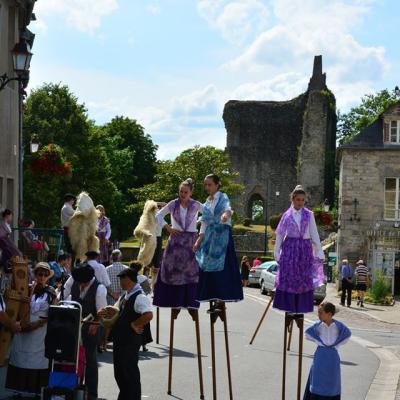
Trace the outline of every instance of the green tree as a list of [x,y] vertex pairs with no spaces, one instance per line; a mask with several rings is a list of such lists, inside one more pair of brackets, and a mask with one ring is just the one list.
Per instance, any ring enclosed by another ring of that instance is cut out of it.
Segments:
[[135,120],[125,117],[117,116],[108,123],[98,129],[102,144],[108,156],[110,162],[112,179],[117,189],[113,199],[114,204],[113,208],[107,211],[112,223],[112,228],[118,238],[126,238],[132,231],[132,229],[140,217],[140,213],[138,209],[129,207],[129,205],[136,202],[135,194],[132,190],[153,182],[156,171],[156,155],[157,147],[141,125]]
[[[110,163],[93,123],[88,118],[86,109],[70,91],[67,86],[56,84],[45,84],[32,92],[26,102],[24,120],[25,159],[24,166],[24,216],[35,220],[37,226],[54,227],[59,227],[59,215],[64,193],[69,192],[77,194],[83,190],[87,191],[96,203],[102,203],[107,207],[112,205],[116,190],[115,186],[112,181]],[[50,176],[33,173],[30,168],[29,143],[33,135],[37,135],[42,146],[51,143],[57,144],[63,148],[67,159],[72,165],[72,176],[68,178],[56,176]]]
[[148,199],[167,202],[177,197],[178,193],[179,184],[186,179],[190,177],[194,180],[194,188],[193,197],[200,201],[205,201],[207,196],[203,189],[203,181],[205,176],[211,173],[215,173],[221,178],[222,186],[222,190],[227,193],[229,197],[233,198],[240,194],[243,189],[242,185],[236,183],[235,180],[237,173],[232,170],[227,156],[223,150],[210,146],[203,147],[198,146],[185,150],[174,160],[160,161],[157,165],[157,171],[154,182],[133,191],[139,202],[131,207],[141,209],[144,202]]
[[351,109],[348,113],[342,114],[339,111],[338,121],[337,137],[340,145],[350,141],[363,129],[377,119],[380,114],[393,104],[400,100],[400,95],[396,95],[395,91],[390,92],[386,89],[385,89],[375,94],[369,94],[362,97],[360,105]]

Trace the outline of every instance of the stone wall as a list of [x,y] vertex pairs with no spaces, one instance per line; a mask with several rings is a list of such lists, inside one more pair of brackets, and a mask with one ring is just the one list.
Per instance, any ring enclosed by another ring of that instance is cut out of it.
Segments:
[[233,238],[235,246],[235,250],[238,252],[263,252],[265,245],[265,234],[263,233],[249,231],[244,235],[233,235]]
[[[399,151],[386,149],[379,150],[343,149],[341,155],[339,197],[339,224],[340,228],[338,234],[338,259],[348,258],[352,263],[359,257],[367,260],[368,250],[367,230],[374,229],[376,223],[384,219],[384,183],[385,177],[400,177]],[[358,199],[357,214],[361,221],[354,220],[354,199]]]
[[225,106],[223,116],[227,133],[227,153],[234,169],[239,172],[238,182],[244,185],[245,191],[241,197],[233,200],[235,208],[240,214],[249,218],[249,204],[254,195],[259,195],[267,205],[267,216],[278,213],[289,207],[289,195],[296,184],[302,184],[310,194],[307,202],[312,206],[320,204],[327,198],[332,202],[334,189],[334,165],[336,125],[335,98],[327,88],[325,82],[326,77],[322,72],[322,58],[318,55],[314,61],[314,69],[307,92],[289,101],[276,102],[270,101],[229,101]]

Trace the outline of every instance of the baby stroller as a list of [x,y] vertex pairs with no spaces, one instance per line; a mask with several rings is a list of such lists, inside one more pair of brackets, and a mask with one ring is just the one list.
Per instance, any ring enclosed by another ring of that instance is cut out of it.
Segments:
[[50,361],[49,387],[42,388],[41,400],[83,400],[87,397],[85,388],[82,384],[84,375],[85,355],[84,349],[81,343],[82,307],[78,302],[70,301],[61,301],[58,305],[50,307],[49,311],[46,338],[45,339],[45,355]]

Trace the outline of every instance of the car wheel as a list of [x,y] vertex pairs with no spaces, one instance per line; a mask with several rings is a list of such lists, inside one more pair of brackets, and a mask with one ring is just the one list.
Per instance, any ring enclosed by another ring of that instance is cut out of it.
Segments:
[[267,293],[267,289],[265,287],[264,281],[261,282],[261,287],[260,291],[262,295],[266,295]]

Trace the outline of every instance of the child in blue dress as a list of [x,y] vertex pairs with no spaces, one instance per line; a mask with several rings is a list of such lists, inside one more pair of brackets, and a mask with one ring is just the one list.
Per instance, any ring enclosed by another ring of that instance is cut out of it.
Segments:
[[335,311],[335,307],[332,303],[326,302],[320,305],[318,311],[319,320],[309,327],[305,333],[307,339],[315,342],[318,346],[315,352],[307,383],[303,400],[340,400],[341,396],[341,382],[340,359],[337,349],[348,341],[351,335],[351,331],[341,322],[333,318]]

